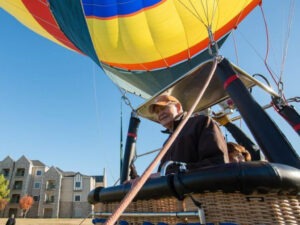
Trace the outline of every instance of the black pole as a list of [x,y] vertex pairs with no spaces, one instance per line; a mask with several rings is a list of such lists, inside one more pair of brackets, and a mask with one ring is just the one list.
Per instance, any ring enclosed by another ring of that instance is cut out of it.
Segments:
[[137,132],[140,121],[140,120],[137,115],[136,112],[132,111],[128,130],[126,143],[124,155],[123,159],[121,175],[120,180],[121,185],[124,181],[127,181],[129,176],[131,164],[132,164],[132,161],[135,155],[135,146],[137,136]]
[[223,82],[224,88],[228,93],[234,102],[247,125],[267,159],[271,162],[280,163],[292,166],[300,169],[300,162],[299,158],[297,154],[287,139],[277,126],[260,106],[253,98],[245,86],[238,77],[237,72],[234,71],[227,59],[223,59],[219,64],[218,67],[223,73],[218,73],[220,80]]

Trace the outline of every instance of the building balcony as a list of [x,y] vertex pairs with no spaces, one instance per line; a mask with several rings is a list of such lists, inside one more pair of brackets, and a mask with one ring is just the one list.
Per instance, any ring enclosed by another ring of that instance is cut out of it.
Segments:
[[56,190],[56,186],[50,186],[46,187],[46,189],[47,190],[51,191],[52,190]]
[[51,200],[47,200],[43,202],[45,203],[43,204],[52,204],[56,202]]
[[21,178],[19,177],[24,177],[24,174],[15,174],[15,177]]
[[22,186],[15,186],[14,185],[13,190],[22,190]]

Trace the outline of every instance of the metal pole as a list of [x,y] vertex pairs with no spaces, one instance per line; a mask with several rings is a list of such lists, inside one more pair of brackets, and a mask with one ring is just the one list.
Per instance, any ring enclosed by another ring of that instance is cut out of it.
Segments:
[[[122,213],[122,216],[138,217],[177,217],[197,217],[199,216],[199,212],[197,211],[189,211],[185,212],[126,212]],[[108,216],[112,215],[112,212],[98,212],[93,214],[96,216]]]

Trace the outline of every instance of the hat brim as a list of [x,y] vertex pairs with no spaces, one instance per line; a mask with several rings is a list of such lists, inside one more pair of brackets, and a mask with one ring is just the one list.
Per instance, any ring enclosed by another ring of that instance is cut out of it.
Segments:
[[165,106],[169,103],[167,102],[157,102],[152,104],[151,104],[148,108],[149,113],[153,114],[154,112],[154,108],[157,106]]

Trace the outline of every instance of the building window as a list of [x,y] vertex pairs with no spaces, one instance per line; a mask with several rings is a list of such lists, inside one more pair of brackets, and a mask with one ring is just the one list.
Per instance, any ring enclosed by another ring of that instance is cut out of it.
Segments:
[[75,203],[76,202],[80,202],[80,195],[75,195],[74,198]]
[[2,173],[4,177],[8,177],[9,175],[10,169],[8,168],[4,168],[3,170],[2,168]]
[[52,190],[56,188],[56,184],[55,180],[48,180],[46,184],[46,189],[48,190]]
[[15,181],[14,186],[13,184],[13,189],[16,190],[21,190],[22,188],[22,183],[24,182],[20,181]]
[[25,174],[25,169],[23,168],[18,168],[16,172],[16,176],[18,176],[23,177]]
[[75,183],[75,187],[76,189],[80,189],[81,187],[81,182],[77,181]]
[[10,201],[12,203],[19,203],[20,197],[20,195],[18,194],[13,194]]
[[36,202],[38,202],[40,200],[40,196],[33,196],[33,200]]
[[55,199],[55,196],[53,195],[50,196],[46,194],[45,197],[45,202],[48,203],[54,203]]
[[36,172],[36,176],[41,176],[42,175],[42,171],[41,170],[37,170]]
[[39,189],[41,185],[41,183],[39,182],[35,182],[34,184],[34,188],[37,189]]

